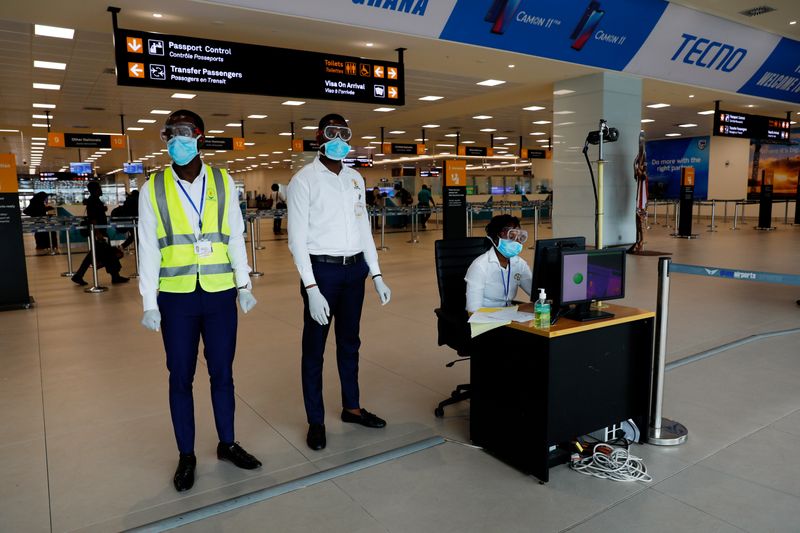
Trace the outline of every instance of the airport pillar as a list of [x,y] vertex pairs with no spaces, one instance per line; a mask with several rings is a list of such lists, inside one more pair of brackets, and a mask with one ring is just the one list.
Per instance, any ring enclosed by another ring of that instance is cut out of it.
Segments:
[[[602,202],[603,246],[634,243],[636,238],[635,216],[636,182],[633,175],[633,162],[638,152],[638,140],[641,127],[641,105],[642,83],[638,78],[610,72],[605,72],[557,82],[554,86],[553,127],[553,198],[554,206],[552,222],[554,237],[573,236],[585,236],[587,244],[595,244],[595,199],[590,175],[582,151],[588,132],[598,130],[599,119],[606,119],[608,126],[619,130],[618,142],[604,143],[604,182]],[[588,155],[597,177],[598,146],[589,145]]]

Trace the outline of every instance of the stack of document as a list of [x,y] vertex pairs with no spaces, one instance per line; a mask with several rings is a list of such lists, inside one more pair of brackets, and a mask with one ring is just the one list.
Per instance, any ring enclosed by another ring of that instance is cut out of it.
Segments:
[[517,305],[513,306],[496,308],[481,308],[470,316],[469,320],[471,331],[471,335],[473,338],[478,335],[499,327],[507,325],[512,322],[527,322],[534,319],[534,315],[531,313],[520,312]]

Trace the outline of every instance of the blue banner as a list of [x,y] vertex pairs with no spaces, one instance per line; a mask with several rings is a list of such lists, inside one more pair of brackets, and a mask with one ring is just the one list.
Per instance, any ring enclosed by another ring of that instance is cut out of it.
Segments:
[[441,35],[441,39],[488,47],[620,71],[628,64],[655,26],[667,6],[667,2],[659,1],[607,0],[459,0],[453,10]]
[[675,199],[679,197],[681,177],[681,168],[690,166],[695,168],[694,199],[707,199],[708,191],[709,157],[710,145],[708,136],[667,140],[652,141],[646,142],[647,167],[649,186],[649,193],[651,198],[662,198]]
[[800,42],[784,37],[772,53],[747,83],[742,86],[738,92],[760,97],[800,103]]

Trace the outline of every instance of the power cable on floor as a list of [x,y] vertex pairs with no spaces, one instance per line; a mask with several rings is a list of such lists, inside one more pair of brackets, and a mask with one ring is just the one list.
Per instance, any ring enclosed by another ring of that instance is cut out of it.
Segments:
[[631,454],[628,449],[603,443],[599,443],[594,446],[591,456],[574,461],[570,465],[571,469],[582,474],[604,479],[621,482],[633,482],[640,481],[646,483],[652,482],[652,478],[648,473],[644,460]]

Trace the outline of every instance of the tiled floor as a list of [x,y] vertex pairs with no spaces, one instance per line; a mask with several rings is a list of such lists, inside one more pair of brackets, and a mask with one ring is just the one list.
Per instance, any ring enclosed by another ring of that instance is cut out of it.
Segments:
[[[325,366],[328,448],[314,453],[305,446],[305,422],[299,380],[299,343],[302,319],[298,280],[283,238],[266,240],[258,258],[264,277],[254,280],[259,306],[241,319],[235,373],[237,396],[237,439],[265,463],[259,471],[245,472],[215,460],[215,436],[204,367],[199,365],[196,383],[198,478],[194,490],[179,496],[170,485],[176,458],[168,412],[166,372],[160,337],[139,326],[141,308],[136,285],[114,286],[106,294],[87,294],[57,274],[65,269],[65,256],[31,256],[27,259],[35,309],[0,313],[0,477],[0,531],[112,531],[128,528],[287,481],[435,435],[468,443],[468,403],[450,407],[444,419],[433,418],[432,409],[458,383],[467,381],[468,365],[444,366],[455,354],[437,346],[433,308],[439,303],[432,258],[436,232],[427,231],[416,245],[408,243],[409,234],[390,234],[380,260],[394,298],[383,308],[369,288],[362,324],[361,386],[364,405],[390,421],[383,431],[346,426],[337,419],[339,395],[335,364]],[[481,451],[452,442],[183,527],[193,531],[445,532],[450,531],[688,531],[800,531],[800,465],[793,446],[800,430],[800,333],[755,342],[667,373],[665,414],[689,426],[690,440],[679,448],[634,447],[655,476],[652,484],[620,484],[581,476],[564,467],[556,467],[544,486]],[[673,275],[667,359],[672,360],[755,333],[800,327],[799,288]],[[800,228],[779,225],[779,231],[758,234],[749,225],[734,233],[725,227],[692,241],[670,239],[666,228],[652,227],[648,248],[671,252],[677,262],[798,274],[800,259]],[[656,257],[629,257],[626,304],[654,309],[656,294]],[[126,256],[124,272],[133,267]]]

